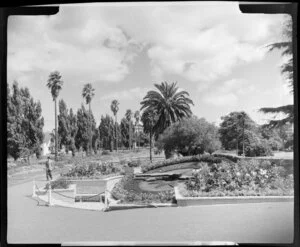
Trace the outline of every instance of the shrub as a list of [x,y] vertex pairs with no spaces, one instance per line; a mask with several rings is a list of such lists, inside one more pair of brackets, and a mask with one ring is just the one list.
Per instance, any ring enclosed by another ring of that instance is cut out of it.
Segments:
[[170,159],[162,161],[155,163],[147,163],[142,166],[142,171],[145,172],[158,168],[166,166],[168,166],[180,163],[191,162],[200,162],[215,163],[219,163],[223,160],[221,158],[215,157],[211,155],[207,155],[206,154],[202,155],[199,155],[182,157],[173,159]]
[[273,154],[271,150],[270,146],[269,146],[267,141],[263,139],[262,140],[258,140],[256,139],[245,146],[245,156],[251,157],[260,156],[272,156]]
[[111,152],[107,150],[103,150],[102,153],[102,155],[109,155],[110,153]]
[[184,156],[188,156],[193,155],[202,154],[205,152],[211,153],[220,148],[221,144],[218,138],[218,131],[216,126],[207,122],[204,118],[199,119],[195,117],[190,117],[192,118],[187,118],[173,124],[166,129],[160,136],[157,142],[157,146],[159,150],[164,150],[166,157],[168,159],[174,150]]
[[141,160],[139,159],[137,160],[128,162],[128,166],[131,167],[137,167],[141,165]]
[[[52,182],[51,183],[51,188],[54,189],[67,189],[71,183],[71,182],[63,178],[60,178]],[[49,184],[46,184],[45,189],[48,189],[49,188]]]
[[65,177],[92,177],[98,175],[102,175],[119,174],[123,172],[123,170],[119,165],[112,163],[106,162],[102,163],[96,162],[89,162],[89,164],[88,165],[84,165],[79,162],[81,164],[78,164],[74,167],[68,172],[62,175]]

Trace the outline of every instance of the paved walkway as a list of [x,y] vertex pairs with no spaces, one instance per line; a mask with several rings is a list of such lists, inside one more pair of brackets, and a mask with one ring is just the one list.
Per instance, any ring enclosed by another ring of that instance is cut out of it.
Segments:
[[23,184],[13,186],[8,188],[8,243],[55,243],[89,241],[169,241],[173,242],[180,241],[230,241],[244,243],[250,242],[263,243],[290,243],[293,238],[293,203],[269,203],[234,205],[219,205],[211,206],[156,208],[135,209],[107,212],[58,207],[48,207],[43,203],[39,203],[31,197],[32,189],[32,182],[27,182]]

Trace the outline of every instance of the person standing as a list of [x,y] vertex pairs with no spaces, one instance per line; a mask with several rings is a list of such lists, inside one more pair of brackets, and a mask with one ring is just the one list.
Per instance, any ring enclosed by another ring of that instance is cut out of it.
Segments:
[[48,182],[49,178],[49,176],[51,181],[52,179],[52,168],[50,156],[48,156],[48,158],[46,162],[46,178]]

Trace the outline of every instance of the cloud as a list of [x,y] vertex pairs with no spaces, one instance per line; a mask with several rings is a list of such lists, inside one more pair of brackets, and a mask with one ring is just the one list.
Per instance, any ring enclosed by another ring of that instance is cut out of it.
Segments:
[[105,101],[117,99],[118,100],[134,100],[138,99],[142,100],[143,98],[150,89],[148,88],[143,88],[138,87],[127,90],[119,91],[107,94],[99,98],[104,101]]
[[240,97],[246,94],[252,93],[255,89],[254,85],[248,84],[247,85],[247,81],[240,79],[232,79],[222,83],[214,84],[214,89],[209,90],[208,92],[204,94],[202,99],[205,103],[216,106],[236,106],[238,102]]
[[50,71],[48,70],[59,69],[69,78],[76,71],[76,79],[99,80],[114,82],[118,82],[125,78],[130,72],[130,66],[143,47],[148,46],[148,55],[151,61],[152,73],[156,78],[161,78],[166,74],[173,74],[182,76],[191,81],[214,81],[224,76],[228,76],[235,66],[260,60],[264,57],[264,51],[258,47],[273,40],[278,36],[278,27],[282,22],[283,18],[279,15],[246,15],[241,13],[237,3],[176,4],[172,5],[166,3],[143,6],[142,4],[135,6],[105,6],[97,5],[81,7],[61,6],[58,15],[47,17],[42,16],[28,17],[9,17],[8,32],[9,55],[8,68],[11,73],[40,70],[42,74]]
[[59,70],[65,78],[72,80],[72,83],[81,82],[84,80],[93,82],[98,80],[110,82],[118,82],[124,79],[129,73],[129,67],[134,60],[141,48],[136,42],[126,35],[120,27],[112,26],[108,23],[98,18],[89,17],[89,11],[84,7],[80,13],[81,8],[64,7],[56,16],[46,17],[10,17],[8,25],[8,67],[9,75],[17,79],[24,76],[24,72],[29,77],[36,73],[47,75],[54,70]]

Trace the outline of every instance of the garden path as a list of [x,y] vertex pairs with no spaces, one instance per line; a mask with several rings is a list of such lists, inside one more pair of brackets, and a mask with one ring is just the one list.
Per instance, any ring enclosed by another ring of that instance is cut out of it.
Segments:
[[107,212],[97,211],[81,210],[70,208],[38,206],[36,200],[31,198],[32,188],[32,181],[9,187],[7,204],[8,216],[8,231],[7,238],[9,243],[56,243],[86,241],[167,241],[175,242],[180,241],[230,241],[242,243],[252,242],[257,243],[290,243],[293,239],[293,203],[289,202],[281,203],[262,203],[256,204],[204,206],[188,207],[153,208],[124,210]]

